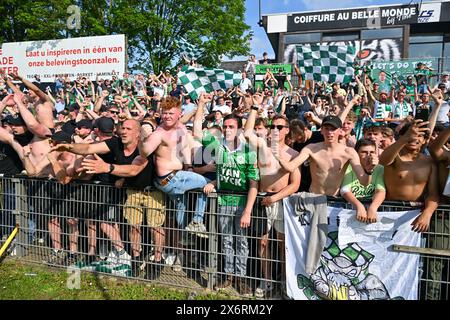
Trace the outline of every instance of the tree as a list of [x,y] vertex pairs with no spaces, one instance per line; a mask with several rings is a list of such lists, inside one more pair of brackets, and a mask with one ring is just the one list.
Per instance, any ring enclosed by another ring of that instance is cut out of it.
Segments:
[[117,11],[114,12],[115,25],[128,35],[130,59],[140,68],[146,70],[152,70],[157,73],[170,66],[176,57],[176,39],[182,36],[191,43],[205,49],[206,54],[198,61],[203,65],[212,67],[217,65],[221,55],[225,54],[229,56],[244,55],[249,53],[249,37],[247,33],[250,27],[244,23],[245,4],[243,0],[124,0],[120,2],[129,4],[127,8],[121,5],[116,5]]

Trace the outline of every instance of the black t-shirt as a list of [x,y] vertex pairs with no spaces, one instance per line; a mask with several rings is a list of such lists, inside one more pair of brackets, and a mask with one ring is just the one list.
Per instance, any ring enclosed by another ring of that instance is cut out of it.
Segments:
[[[301,181],[300,186],[298,191],[300,192],[302,191],[309,192],[309,190],[311,183],[311,176],[309,164],[309,160],[306,160],[301,166]],[[293,145],[293,149],[299,152],[305,147],[310,144],[322,142],[324,141],[323,135],[318,131],[313,131],[310,139],[303,143],[294,143]]]
[[[145,187],[152,186],[154,175],[154,169],[153,158],[151,154],[148,158],[148,163],[146,166],[136,177],[125,178],[126,186],[140,189]],[[131,164],[135,158],[139,155],[139,150],[137,146],[133,153],[128,156],[125,156],[124,151],[124,146],[121,140],[117,138],[118,139],[110,139],[105,141],[108,147],[114,155],[114,164],[124,165]]]
[[23,164],[15,150],[8,144],[0,142],[0,173],[3,174],[14,175],[20,173],[23,169]]
[[284,84],[286,80],[286,75],[275,75],[275,79],[276,79],[278,83],[277,88],[284,88]]
[[[205,162],[205,156],[204,158],[205,152],[205,147],[201,146],[203,147],[197,149],[194,156],[194,162],[193,166],[196,167],[202,167],[208,164],[208,163]],[[214,172],[207,172],[202,175],[212,181],[215,180],[216,180],[217,175],[215,170]],[[201,159],[201,164],[196,164],[196,163],[198,159]],[[212,151],[211,158],[214,159],[214,151]],[[201,151],[201,155],[200,153]]]
[[[114,183],[117,179],[118,181],[119,177],[112,175],[108,173],[103,173],[99,174],[95,174],[91,180],[95,181],[99,181],[107,183]],[[106,163],[114,164],[115,162],[115,156],[113,152],[109,152],[105,154],[99,154],[98,156]],[[119,140],[120,139],[116,136],[112,136],[111,139],[106,140],[103,142],[105,142],[112,139]]]

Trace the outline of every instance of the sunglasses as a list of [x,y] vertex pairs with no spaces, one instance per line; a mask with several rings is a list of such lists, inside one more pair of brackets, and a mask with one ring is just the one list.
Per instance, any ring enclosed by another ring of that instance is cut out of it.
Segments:
[[270,111],[269,110],[268,114],[274,114],[276,112]]
[[271,129],[275,129],[275,128],[279,130],[279,131],[283,129],[284,128],[288,128],[288,126],[280,125],[272,125],[274,124],[267,126]]
[[223,129],[227,129],[228,128],[233,129],[236,127],[232,126],[223,125]]
[[385,122],[369,122],[365,124],[366,129],[367,128],[374,127],[383,127],[387,125],[387,123]]
[[112,114],[117,114],[117,115],[121,113],[118,111],[108,111]]

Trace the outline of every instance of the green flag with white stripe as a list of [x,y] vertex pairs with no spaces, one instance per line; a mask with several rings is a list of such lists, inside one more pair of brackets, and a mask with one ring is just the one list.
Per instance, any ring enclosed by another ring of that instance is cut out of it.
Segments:
[[221,69],[203,68],[197,68],[184,66],[178,74],[179,81],[185,88],[188,94],[190,95],[192,99],[197,99],[203,91],[204,92],[209,93],[219,89],[226,90],[233,86],[238,86],[242,78],[241,74]]
[[306,45],[296,46],[297,53],[298,65],[302,74],[306,80],[323,81],[331,83],[337,82],[346,83],[350,83],[354,75],[354,69],[353,65],[356,54],[356,50],[354,46],[321,45],[317,44],[308,44]]

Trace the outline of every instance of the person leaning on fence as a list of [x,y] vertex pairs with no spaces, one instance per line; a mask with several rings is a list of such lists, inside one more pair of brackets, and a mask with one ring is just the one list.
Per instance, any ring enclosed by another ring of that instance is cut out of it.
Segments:
[[[150,135],[142,134],[139,146],[140,150],[140,154],[144,157],[154,153],[155,157],[155,167],[156,171],[155,184],[156,188],[169,195],[171,199],[175,201],[177,209],[176,214],[176,220],[179,227],[184,228],[194,233],[201,233],[206,235],[207,231],[203,221],[206,207],[206,196],[202,193],[198,194],[194,216],[190,224],[186,227],[186,200],[185,191],[202,188],[208,183],[206,178],[194,172],[193,173],[192,154],[193,140],[191,135],[187,131],[186,127],[180,122],[181,112],[181,102],[177,99],[173,97],[163,98],[161,103],[162,115],[162,124]],[[177,255],[175,269],[181,272],[181,252],[179,251]],[[175,231],[174,241],[178,243],[178,232]]]
[[307,212],[312,212],[311,226],[312,224],[311,235],[309,241],[308,252],[306,262],[306,272],[310,274],[314,272],[318,266],[321,254],[326,242],[327,232],[326,228],[322,228],[322,225],[327,225],[326,196],[337,196],[348,165],[350,165],[354,171],[358,180],[365,186],[370,182],[370,176],[365,173],[360,163],[358,155],[354,149],[343,145],[338,142],[339,131],[342,126],[342,120],[335,116],[327,116],[322,120],[321,132],[324,138],[323,142],[308,145],[301,150],[299,155],[290,161],[278,150],[275,149],[275,155],[279,160],[281,166],[288,171],[292,172],[307,160],[309,160],[311,175],[311,184],[309,192],[302,192],[294,197],[290,196],[290,200],[296,208],[304,208],[295,213],[299,215],[303,215]]
[[[342,183],[340,192],[343,198],[353,205],[356,211],[356,217],[360,222],[373,223],[377,221],[377,211],[379,207],[385,199],[386,193],[384,182],[384,170],[383,166],[378,165],[378,156],[376,144],[370,140],[362,139],[357,142],[355,148],[359,156],[362,167],[367,174],[372,176],[371,182],[366,186],[361,185],[351,167],[348,167]],[[372,199],[371,204],[366,209],[359,199]]]
[[[206,147],[213,147],[216,156],[217,180],[207,184],[204,189],[205,193],[211,193],[216,187],[220,191],[228,191],[247,192],[247,196],[239,195],[219,195],[219,226],[222,237],[222,250],[225,256],[225,268],[226,278],[214,287],[218,290],[232,287],[234,274],[238,277],[237,282],[237,289],[240,294],[246,296],[252,296],[252,289],[245,281],[249,251],[246,229],[250,227],[252,208],[256,200],[259,176],[257,165],[256,153],[252,151],[240,135],[241,120],[233,115],[225,116],[223,125],[224,135],[224,140],[218,139],[207,131],[202,132],[202,114],[205,104],[212,98],[208,95],[202,93],[194,121],[194,137]],[[236,251],[234,244],[236,240]]]
[[[448,143],[450,136],[450,127],[448,127],[442,131],[436,139],[430,144],[429,149],[431,155],[439,164],[439,192],[441,195],[440,202],[446,204],[450,204],[450,177],[448,169],[450,165],[450,151],[444,146]],[[449,234],[450,226],[449,217],[442,211],[437,213],[437,219],[431,219],[430,231],[440,236],[429,236],[429,247],[442,250],[450,250],[450,238]],[[441,287],[441,283],[443,280],[445,267],[448,267],[448,262],[442,261],[445,259],[431,259],[428,265],[429,278],[434,280],[427,285],[427,299],[435,300],[442,299]]]
[[[153,279],[159,276],[161,268],[164,263],[162,256],[163,247],[165,240],[165,232],[163,226],[166,217],[165,212],[163,194],[158,190],[151,190],[154,173],[153,156],[151,155],[146,159],[139,155],[139,151],[137,147],[137,142],[139,138],[141,128],[136,120],[128,120],[123,123],[121,130],[122,138],[128,130],[128,138],[136,142],[136,146],[133,153],[128,156],[125,154],[121,157],[116,158],[114,164],[106,162],[97,156],[93,159],[86,159],[83,163],[83,168],[89,173],[103,174],[108,173],[126,179],[120,179],[116,181],[116,187],[126,186],[127,199],[124,205],[124,217],[131,226],[130,232],[130,236],[133,259],[132,262],[132,275],[139,276],[144,262],[150,264],[145,277]],[[145,210],[147,214],[147,226],[150,227],[155,245],[154,256],[141,257],[141,228],[143,221]],[[152,127],[145,124],[142,130],[149,135],[152,133]],[[118,145],[112,148],[114,149],[118,148]]]
[[[113,138],[92,144],[82,144],[78,143],[72,144],[61,144],[53,148],[52,150],[61,151],[68,151],[80,155],[101,154],[113,153],[114,164],[130,164],[139,156],[138,143],[140,124],[135,120],[128,120],[123,122],[120,131],[120,139]],[[117,245],[115,254],[118,260],[127,262],[129,257],[125,250],[116,242]],[[134,247],[132,244],[132,253],[133,261],[140,260],[141,248],[134,243]],[[130,238],[135,239],[140,236],[140,232],[134,228],[130,228]],[[138,168],[134,171],[125,169],[123,175],[128,176],[139,174]],[[110,168],[111,173],[114,169],[114,165],[112,162]],[[97,155],[95,155],[97,161],[101,158]],[[112,234],[114,239],[118,239],[116,235]],[[90,161],[85,159],[85,163]],[[115,174],[119,176],[121,174]]]
[[[97,198],[95,202],[99,203],[92,214],[92,219],[99,220],[101,229],[111,241],[116,253],[123,252],[124,246],[120,233],[119,227],[117,223],[119,219],[119,205],[122,205],[123,194],[122,190],[117,188],[111,189],[107,192],[98,193]],[[110,139],[117,140],[120,139],[113,134],[114,128],[114,122],[112,118],[104,117],[99,117],[94,123],[94,130],[95,142],[102,142]],[[95,223],[90,224],[90,232],[88,238],[90,243],[87,258],[88,263],[93,262],[97,259],[96,254],[96,238],[97,228]],[[97,173],[92,178],[93,181],[98,181],[111,184],[115,183],[117,177],[107,173]],[[115,163],[115,158],[112,152],[97,155],[106,163]],[[91,154],[84,159],[96,159]]]
[[431,157],[422,154],[421,149],[425,145],[429,135],[428,123],[420,120],[415,120],[415,122],[408,123],[401,128],[399,139],[394,143],[384,150],[380,157],[380,163],[385,167],[385,172],[384,177],[388,200],[411,201],[424,201],[425,203],[420,215],[416,218],[412,224],[412,231],[423,232],[428,230],[431,218],[438,205],[438,175],[436,165]]
[[245,126],[244,136],[258,153],[258,167],[260,175],[259,191],[264,197],[261,201],[257,201],[257,205],[255,211],[255,216],[252,220],[252,227],[255,231],[255,236],[260,237],[258,254],[262,260],[261,265],[262,272],[265,279],[259,285],[255,291],[255,296],[259,298],[265,297],[273,288],[272,282],[266,281],[272,279],[272,264],[270,260],[274,259],[270,251],[269,238],[272,226],[274,227],[279,246],[280,261],[282,261],[281,272],[282,281],[285,281],[284,232],[284,219],[283,198],[287,197],[296,192],[300,185],[300,172],[298,168],[291,173],[281,168],[277,161],[272,154],[271,148],[280,146],[281,151],[285,157],[291,160],[299,153],[285,144],[285,139],[289,132],[289,122],[285,116],[275,116],[270,127],[270,141],[267,128],[264,125],[263,121],[256,122],[262,118],[256,119],[263,97],[259,94],[245,96],[245,102],[252,108]]

